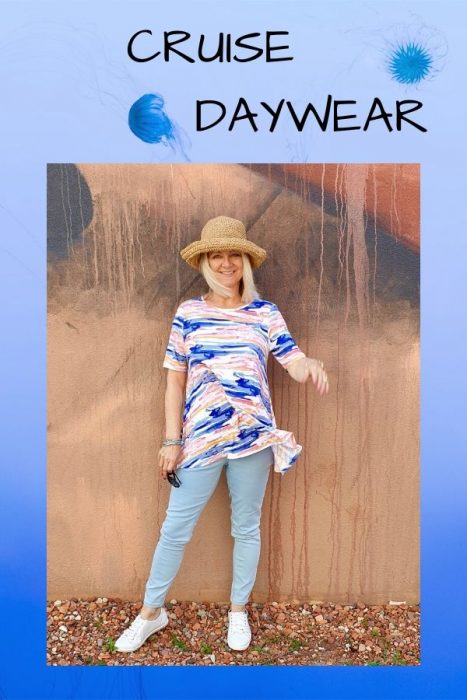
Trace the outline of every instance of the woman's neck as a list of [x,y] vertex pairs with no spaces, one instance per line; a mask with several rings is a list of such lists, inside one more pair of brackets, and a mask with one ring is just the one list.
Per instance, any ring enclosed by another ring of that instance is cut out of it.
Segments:
[[212,290],[204,295],[204,300],[211,304],[215,306],[226,308],[234,308],[240,306],[242,303],[242,298],[237,288],[234,297],[230,298],[226,298],[216,294]]

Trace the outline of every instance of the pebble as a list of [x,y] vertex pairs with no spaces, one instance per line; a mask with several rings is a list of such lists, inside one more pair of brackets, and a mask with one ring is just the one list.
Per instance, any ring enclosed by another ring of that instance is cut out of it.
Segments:
[[[106,649],[105,640],[109,637],[115,640],[129,620],[134,618],[141,605],[137,603],[99,597],[91,601],[73,600],[48,601],[47,606],[47,650],[52,665],[85,665],[105,660],[108,665],[185,665],[189,666],[274,664],[281,665],[337,665],[350,661],[357,666],[378,659],[383,665],[392,665],[392,653],[397,649],[405,664],[419,665],[419,629],[420,615],[418,606],[365,606],[360,600],[355,606],[312,601],[301,604],[295,600],[291,602],[252,603],[247,606],[253,635],[252,645],[247,652],[231,653],[226,642],[228,604],[202,603],[172,599],[167,606],[171,624],[136,652],[124,658],[117,653]],[[186,643],[186,650],[173,647],[172,640],[173,634]],[[202,644],[210,644],[211,654],[203,656],[201,650]],[[291,643],[295,638],[304,643],[298,650]],[[377,645],[378,639],[371,632],[378,629],[381,647]]]

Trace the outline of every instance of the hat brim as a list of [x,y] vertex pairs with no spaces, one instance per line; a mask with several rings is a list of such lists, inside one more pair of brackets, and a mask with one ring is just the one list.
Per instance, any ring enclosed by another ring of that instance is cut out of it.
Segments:
[[226,250],[233,250],[245,253],[249,255],[253,269],[257,269],[264,261],[267,257],[267,253],[264,249],[250,241],[240,238],[221,238],[208,241],[196,241],[191,243],[180,251],[181,256],[185,262],[195,269],[199,270],[200,256],[203,253]]

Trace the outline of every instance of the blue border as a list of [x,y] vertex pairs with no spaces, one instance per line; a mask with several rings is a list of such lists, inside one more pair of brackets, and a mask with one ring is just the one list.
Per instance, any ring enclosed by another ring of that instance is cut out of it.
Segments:
[[[369,698],[467,698],[467,664],[465,586],[467,566],[464,554],[467,514],[465,414],[466,299],[465,130],[465,4],[452,2],[258,2],[206,2],[174,2],[170,8],[160,3],[4,2],[0,46],[0,66],[3,95],[0,215],[1,229],[1,316],[2,456],[3,474],[0,509],[2,540],[0,698]],[[45,666],[46,531],[46,339],[45,212],[46,162],[185,162],[187,157],[194,162],[420,162],[422,175],[422,407],[421,411],[422,465],[422,663],[420,667],[192,668],[65,668]],[[429,132],[323,134],[315,132],[299,135],[285,124],[275,134],[250,134],[245,127],[229,135],[223,127],[197,135],[189,115],[196,97],[232,100],[242,93],[250,100],[274,99],[286,92],[299,103],[329,93],[361,102],[376,94],[388,101],[415,95],[424,102],[423,117]],[[292,65],[239,67],[131,65],[125,54],[125,43],[131,32],[149,25],[156,28],[182,28],[209,33],[226,26],[242,32],[256,28],[290,29],[296,59]],[[411,30],[430,44],[437,70],[432,80],[412,88],[398,86],[386,76],[380,60],[386,42]],[[128,129],[127,110],[134,100],[149,91],[164,94],[168,111],[181,131],[176,150],[143,143]]]

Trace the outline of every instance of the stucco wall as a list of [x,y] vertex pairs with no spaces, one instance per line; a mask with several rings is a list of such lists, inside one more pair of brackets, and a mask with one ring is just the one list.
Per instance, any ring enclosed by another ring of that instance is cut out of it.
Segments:
[[[294,382],[271,355],[268,370],[277,425],[293,432],[304,450],[287,476],[271,475],[262,517],[262,552],[253,600],[324,600],[379,603],[392,599],[419,603],[419,360],[418,255],[379,223],[365,207],[367,191],[376,181],[374,166],[335,166],[335,210],[313,198],[306,186],[306,172],[323,166],[303,165],[303,188],[289,188],[284,180],[241,165],[122,166],[82,165],[49,168],[48,496],[48,598],[109,596],[140,600],[171,487],[158,476],[157,454],[164,429],[163,402],[166,372],[161,364],[177,302],[205,290],[201,278],[180,259],[177,251],[199,235],[202,222],[221,213],[243,219],[250,229],[249,236],[269,251],[269,258],[255,276],[263,296],[277,302],[301,350],[324,361],[332,385],[328,395],[320,398],[311,383],[304,386]],[[227,601],[230,589],[232,544],[226,484],[222,481],[199,522],[169,597]],[[398,165],[387,184],[406,199],[398,210],[396,195],[389,199],[395,210],[384,213],[404,230],[403,210],[418,216],[418,168]],[[411,179],[412,189],[402,186],[405,175]]]

